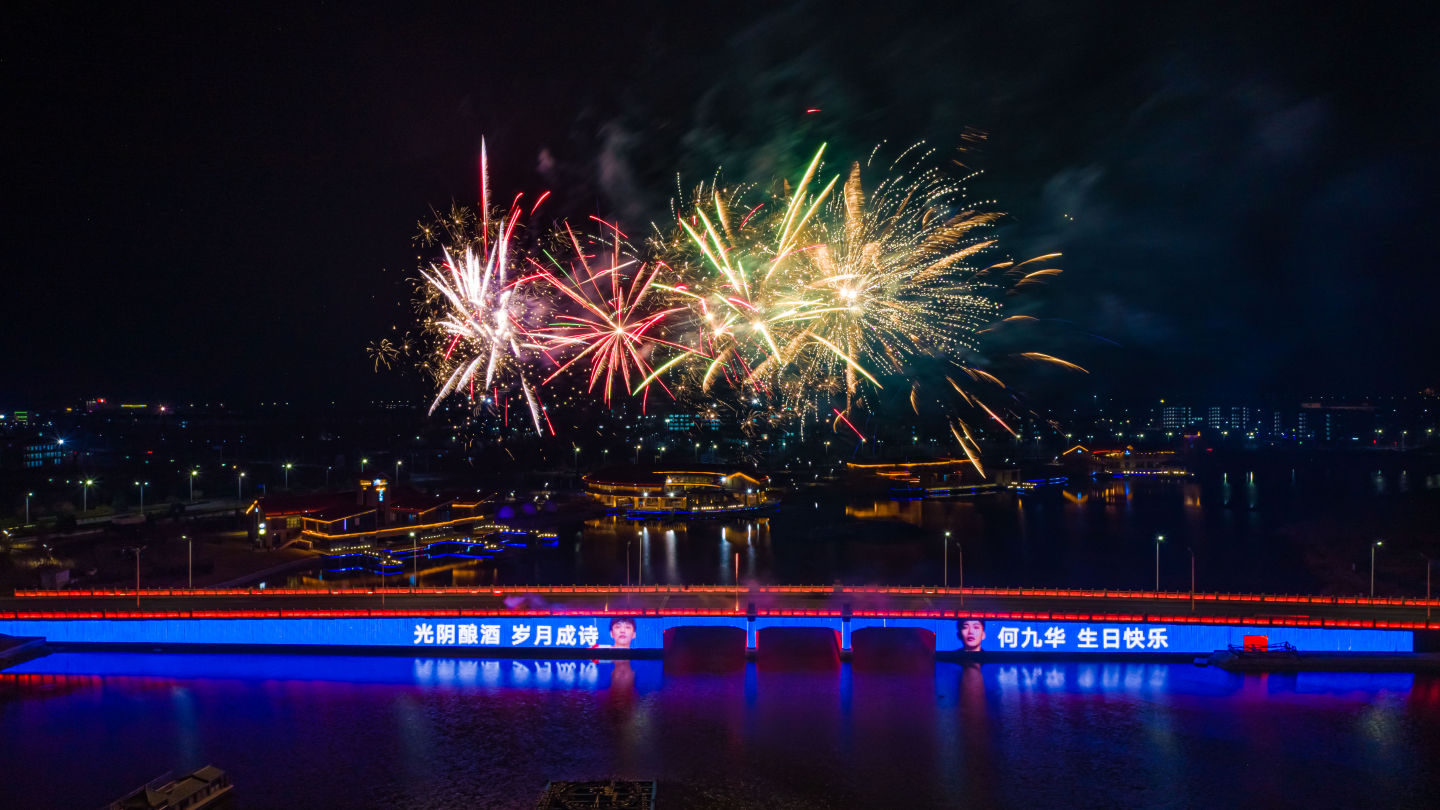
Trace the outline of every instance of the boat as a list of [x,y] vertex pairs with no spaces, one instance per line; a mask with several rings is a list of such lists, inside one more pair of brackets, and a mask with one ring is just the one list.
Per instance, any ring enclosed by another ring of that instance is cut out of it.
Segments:
[[168,772],[122,798],[107,805],[103,810],[195,810],[216,805],[233,787],[224,771],[211,765],[207,765],[177,780]]

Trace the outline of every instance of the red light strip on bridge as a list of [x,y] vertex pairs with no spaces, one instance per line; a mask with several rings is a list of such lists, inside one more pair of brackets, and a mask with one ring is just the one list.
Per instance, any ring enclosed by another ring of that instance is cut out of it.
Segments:
[[[0,613],[0,620],[97,620],[305,618],[522,617],[591,616],[685,617],[720,617],[745,618],[745,611],[690,609],[668,610],[497,610],[467,609],[354,609],[350,610],[268,610],[200,611],[57,611]],[[1440,630],[1440,622],[1398,622],[1379,620],[1213,616],[1037,612],[951,611],[895,611],[857,610],[852,613],[853,618],[906,619],[910,618],[955,619],[970,617],[992,620],[1114,623],[1244,625],[1282,627],[1315,627],[1399,630]],[[756,618],[842,618],[840,610],[778,610],[756,610]]]
[[[288,588],[178,589],[141,589],[140,598],[173,597],[301,596],[313,597],[334,596],[426,596],[557,594],[711,594],[744,595],[752,593],[810,595],[860,594],[957,597],[1035,597],[1140,600],[1194,600],[1198,602],[1236,602],[1387,607],[1440,607],[1440,600],[1403,597],[1380,598],[1328,596],[1130,591],[1091,589],[982,588],[888,587],[780,586],[764,586],[753,589],[722,586],[510,586],[481,588],[458,587],[405,589],[348,588],[316,589]],[[15,597],[32,599],[53,598],[136,598],[136,591],[127,589],[75,589],[71,590],[16,590]]]

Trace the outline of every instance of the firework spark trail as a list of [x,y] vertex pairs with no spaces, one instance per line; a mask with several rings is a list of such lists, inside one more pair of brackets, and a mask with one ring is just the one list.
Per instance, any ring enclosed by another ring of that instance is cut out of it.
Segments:
[[861,443],[865,443],[868,441],[864,434],[860,432],[856,426],[838,409],[832,409],[836,416],[837,420],[847,425],[851,430],[855,432]]

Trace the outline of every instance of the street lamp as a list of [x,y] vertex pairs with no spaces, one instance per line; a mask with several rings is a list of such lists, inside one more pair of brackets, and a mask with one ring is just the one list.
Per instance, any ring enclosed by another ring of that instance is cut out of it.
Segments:
[[403,461],[398,459],[395,462],[395,479],[398,484],[400,477],[400,472]]
[[242,500],[242,488],[243,478],[245,477],[246,473],[240,470],[237,475],[237,501]]
[[144,497],[144,488],[148,485],[148,481],[145,482],[137,481],[133,484],[140,488],[140,509],[142,516],[145,512]]
[[186,535],[182,535],[182,539],[186,540],[188,549],[188,587],[193,591],[193,540]]
[[25,523],[30,524],[30,500],[34,494],[33,492],[27,492],[25,498]]
[[950,543],[951,531],[947,530],[944,532],[943,553],[943,587],[948,589],[948,548]]
[[326,466],[326,487],[328,488],[330,485],[330,474],[332,470],[332,466]]
[[409,535],[412,540],[412,558],[414,565],[415,578],[412,587],[412,591],[418,588],[418,541],[415,531],[410,531]]
[[579,469],[578,460],[580,452],[580,449],[578,445],[572,445],[574,458],[575,474],[579,476]]
[[1431,616],[1431,572],[1433,560],[1422,552],[1421,555],[1426,561],[1426,593],[1427,623]]
[[1377,540],[1372,544],[1370,549],[1371,553],[1370,591],[1370,598],[1374,599],[1374,583],[1375,561],[1375,549],[1383,544],[1383,540]]
[[640,456],[641,444],[637,443],[635,446],[635,463],[638,467],[640,460]]
[[82,495],[82,512],[88,511],[88,488],[94,484],[93,479],[87,479],[83,482]]
[[960,591],[960,604],[964,606],[964,597],[963,560],[963,544],[957,541],[958,575],[959,576],[958,583]]
[[694,444],[695,452],[695,460],[698,464],[699,458],[699,451],[701,446],[699,442]]
[[1164,534],[1157,534],[1155,542],[1155,591],[1159,592],[1159,559],[1160,545],[1165,539]]
[[368,463],[368,458],[361,458],[361,472],[363,476],[365,468]]
[[198,474],[199,470],[191,470],[189,476],[190,501],[193,503],[195,499],[194,488],[194,482],[195,478]]
[[288,462],[283,465],[284,473],[284,484],[287,491],[288,489],[288,475],[290,470],[293,466],[293,464]]
[[140,568],[139,563],[140,553],[144,550],[145,546],[138,546],[136,547],[128,547],[123,550],[134,553],[136,566],[135,570],[136,574],[136,584],[135,588],[136,604],[137,609],[140,605]]
[[1191,595],[1191,610],[1194,611],[1195,605],[1195,557],[1193,547],[1186,547],[1190,557],[1191,587],[1190,586]]

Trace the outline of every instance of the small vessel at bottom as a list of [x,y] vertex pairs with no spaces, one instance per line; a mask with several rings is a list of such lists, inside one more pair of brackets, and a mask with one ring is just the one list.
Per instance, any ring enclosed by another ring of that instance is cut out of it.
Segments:
[[208,764],[179,779],[167,773],[120,799],[107,805],[103,810],[191,810],[213,806],[232,790],[232,785],[224,771]]

